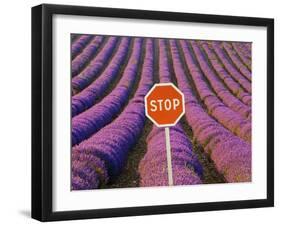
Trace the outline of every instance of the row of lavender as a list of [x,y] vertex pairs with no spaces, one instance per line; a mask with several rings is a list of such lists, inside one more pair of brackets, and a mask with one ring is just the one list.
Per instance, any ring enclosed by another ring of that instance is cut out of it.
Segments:
[[[185,116],[188,123],[191,127],[197,141],[203,146],[204,150],[211,158],[214,162],[218,170],[225,178],[229,182],[251,181],[251,145],[233,134],[206,112],[202,107],[200,103],[194,94],[194,92],[186,76],[186,71],[184,71],[183,62],[187,63],[190,59],[186,47],[185,49],[186,42],[182,40],[179,42],[172,40],[170,42],[174,67],[179,89],[184,93],[185,97],[186,112]],[[179,47],[181,47],[184,53],[183,57],[180,56],[179,51]],[[190,73],[192,73],[192,67],[189,67]]]
[[[118,93],[117,98],[120,99],[117,105],[112,103],[112,98],[107,98],[95,107],[95,102],[109,85],[116,77],[119,72],[120,75],[120,66],[124,61],[126,54],[128,55],[128,38],[123,38],[117,52],[110,62],[106,62],[109,64],[97,79],[90,85],[81,92],[72,97],[72,116],[75,116],[83,112],[83,114],[73,118],[73,127],[72,131],[73,139],[73,145],[77,144],[91,135],[113,119],[120,111],[126,102],[124,97],[124,92]],[[205,61],[201,59],[202,57],[198,48],[194,50],[199,56],[199,63],[212,85],[219,97],[223,100],[224,104],[229,105],[231,114],[231,110],[237,111],[240,115],[251,119],[250,108],[242,103],[236,98],[222,85],[221,81],[217,80],[216,76]],[[239,115],[230,121],[223,122],[220,116],[224,110],[229,111],[228,108],[221,109],[221,107],[214,112],[222,123],[238,135],[249,141],[251,140],[249,120],[243,120]],[[97,72],[95,65],[99,61],[103,60],[109,50],[113,48],[111,41],[117,41],[115,37],[111,37],[104,49],[101,53],[99,53],[78,77],[81,81],[85,79],[84,72],[92,71]],[[104,109],[109,103],[109,106],[113,104],[112,108],[107,108],[106,113],[102,115],[107,118],[100,123],[98,120],[101,116],[102,118],[100,109]],[[217,107],[218,103],[211,106],[209,101],[209,109],[212,113],[214,107]],[[242,89],[238,87],[238,94],[246,93]],[[229,81],[230,76],[228,75],[223,81]],[[98,73],[89,73],[87,78]],[[231,80],[232,87],[236,87],[232,84],[238,84]],[[110,96],[116,98],[114,91]],[[130,87],[132,84],[134,79],[130,79]],[[85,50],[79,55],[83,55],[88,46]],[[97,115],[94,117],[89,117],[89,115]],[[125,84],[127,79],[128,78],[124,78]],[[242,97],[249,97],[249,94]],[[120,82],[120,87],[124,84]],[[103,59],[99,59],[101,55]],[[129,96],[127,92],[125,96]],[[239,123],[239,128],[236,127]],[[74,59],[75,61],[79,56]],[[221,101],[215,101],[219,103]]]
[[[173,183],[176,185],[197,184],[201,184],[202,171],[202,167],[193,151],[192,143],[186,135],[180,123],[170,129],[170,139],[172,150],[172,159]],[[141,179],[140,186],[161,186],[169,184],[168,182],[166,154],[165,129],[154,126],[147,138],[147,150],[145,155],[139,165],[139,171]],[[171,82],[171,65],[169,65],[168,53],[167,52],[165,40],[161,39],[159,41],[159,79],[161,83]]]
[[[143,98],[153,83],[153,74],[159,73],[160,82],[170,82],[173,73],[180,89],[185,93],[186,107],[186,119],[193,131],[195,138],[204,148],[216,165],[219,172],[230,182],[251,180],[251,96],[250,57],[249,48],[240,43],[232,47],[224,43],[165,40],[159,40],[136,38],[123,38],[95,36],[89,40],[82,36],[74,39],[71,51],[80,52],[73,57],[72,63],[81,61],[81,66],[72,80],[73,91],[72,104],[72,142],[74,146],[72,152],[72,186],[73,190],[97,188],[102,184],[111,181],[119,175],[124,167],[128,153],[133,147],[141,135],[145,120]],[[202,167],[193,151],[192,143],[186,135],[180,124],[171,129],[171,138],[174,179],[175,184],[191,184],[202,183]],[[164,131],[154,127],[147,139],[147,151],[139,166],[139,172],[141,177],[140,186],[167,185],[165,150]],[[120,77],[119,81],[110,93],[98,102],[95,102],[116,78]],[[156,59],[154,55],[154,42],[159,48],[159,72],[154,72],[153,63]],[[136,93],[126,106],[139,70],[141,77]],[[168,59],[169,51],[172,57]]]
[[[137,63],[141,60],[141,54],[143,39],[141,38],[136,38],[134,42],[133,50],[128,63],[123,73],[122,77],[116,86],[110,94],[109,94],[98,103],[94,105],[85,111],[78,115],[72,119],[72,144],[75,145],[88,138],[93,134],[110,122],[118,115],[126,103],[129,97],[130,92],[135,81],[137,76],[136,76],[138,69],[141,65]],[[91,84],[92,85],[86,89],[88,90],[93,87],[96,82]],[[86,97],[88,97],[87,102],[92,96],[86,94]],[[105,78],[103,76],[99,78]]]
[[[132,148],[140,136],[144,126],[145,120],[144,97],[145,95],[153,85],[153,57],[152,40],[148,39],[147,38],[145,46],[146,51],[142,68],[141,77],[138,88],[133,97],[128,104],[125,110],[119,115],[117,119],[100,130],[88,139],[73,148],[72,153],[72,189],[88,189],[97,188],[101,183],[106,183],[119,175],[125,163],[128,153]],[[132,65],[137,64],[133,62]]]

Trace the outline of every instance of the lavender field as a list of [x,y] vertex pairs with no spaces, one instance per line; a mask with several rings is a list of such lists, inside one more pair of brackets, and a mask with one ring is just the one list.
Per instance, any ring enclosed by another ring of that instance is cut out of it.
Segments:
[[78,190],[156,186],[167,186],[168,182],[165,137],[165,129],[156,127],[145,115],[144,97],[155,83],[163,83],[172,82],[181,90],[185,97],[185,115],[176,126],[170,128],[173,179],[174,185],[186,185],[220,183],[251,182],[251,86],[251,43],[238,42],[190,40],[90,35],[72,34],[71,39],[72,115],[72,135],[71,190]]

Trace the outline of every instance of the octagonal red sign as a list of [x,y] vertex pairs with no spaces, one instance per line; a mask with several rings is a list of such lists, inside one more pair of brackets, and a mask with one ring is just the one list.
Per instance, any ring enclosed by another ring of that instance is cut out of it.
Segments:
[[184,96],[182,92],[172,83],[159,83],[154,85],[145,97],[145,112],[147,117],[155,124],[159,127],[163,127],[174,126],[185,113]]

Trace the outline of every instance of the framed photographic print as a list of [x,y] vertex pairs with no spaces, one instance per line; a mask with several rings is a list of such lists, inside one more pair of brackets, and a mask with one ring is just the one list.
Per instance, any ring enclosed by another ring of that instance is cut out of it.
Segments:
[[274,19],[136,10],[43,4],[32,8],[32,217],[41,221],[47,221],[142,215],[274,206]]

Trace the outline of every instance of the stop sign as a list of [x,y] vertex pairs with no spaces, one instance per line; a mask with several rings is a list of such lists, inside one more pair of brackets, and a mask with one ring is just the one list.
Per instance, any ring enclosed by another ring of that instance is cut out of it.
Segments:
[[155,124],[159,127],[163,127],[174,126],[185,113],[184,96],[180,90],[172,83],[160,83],[154,85],[145,97],[145,112],[147,117]]

